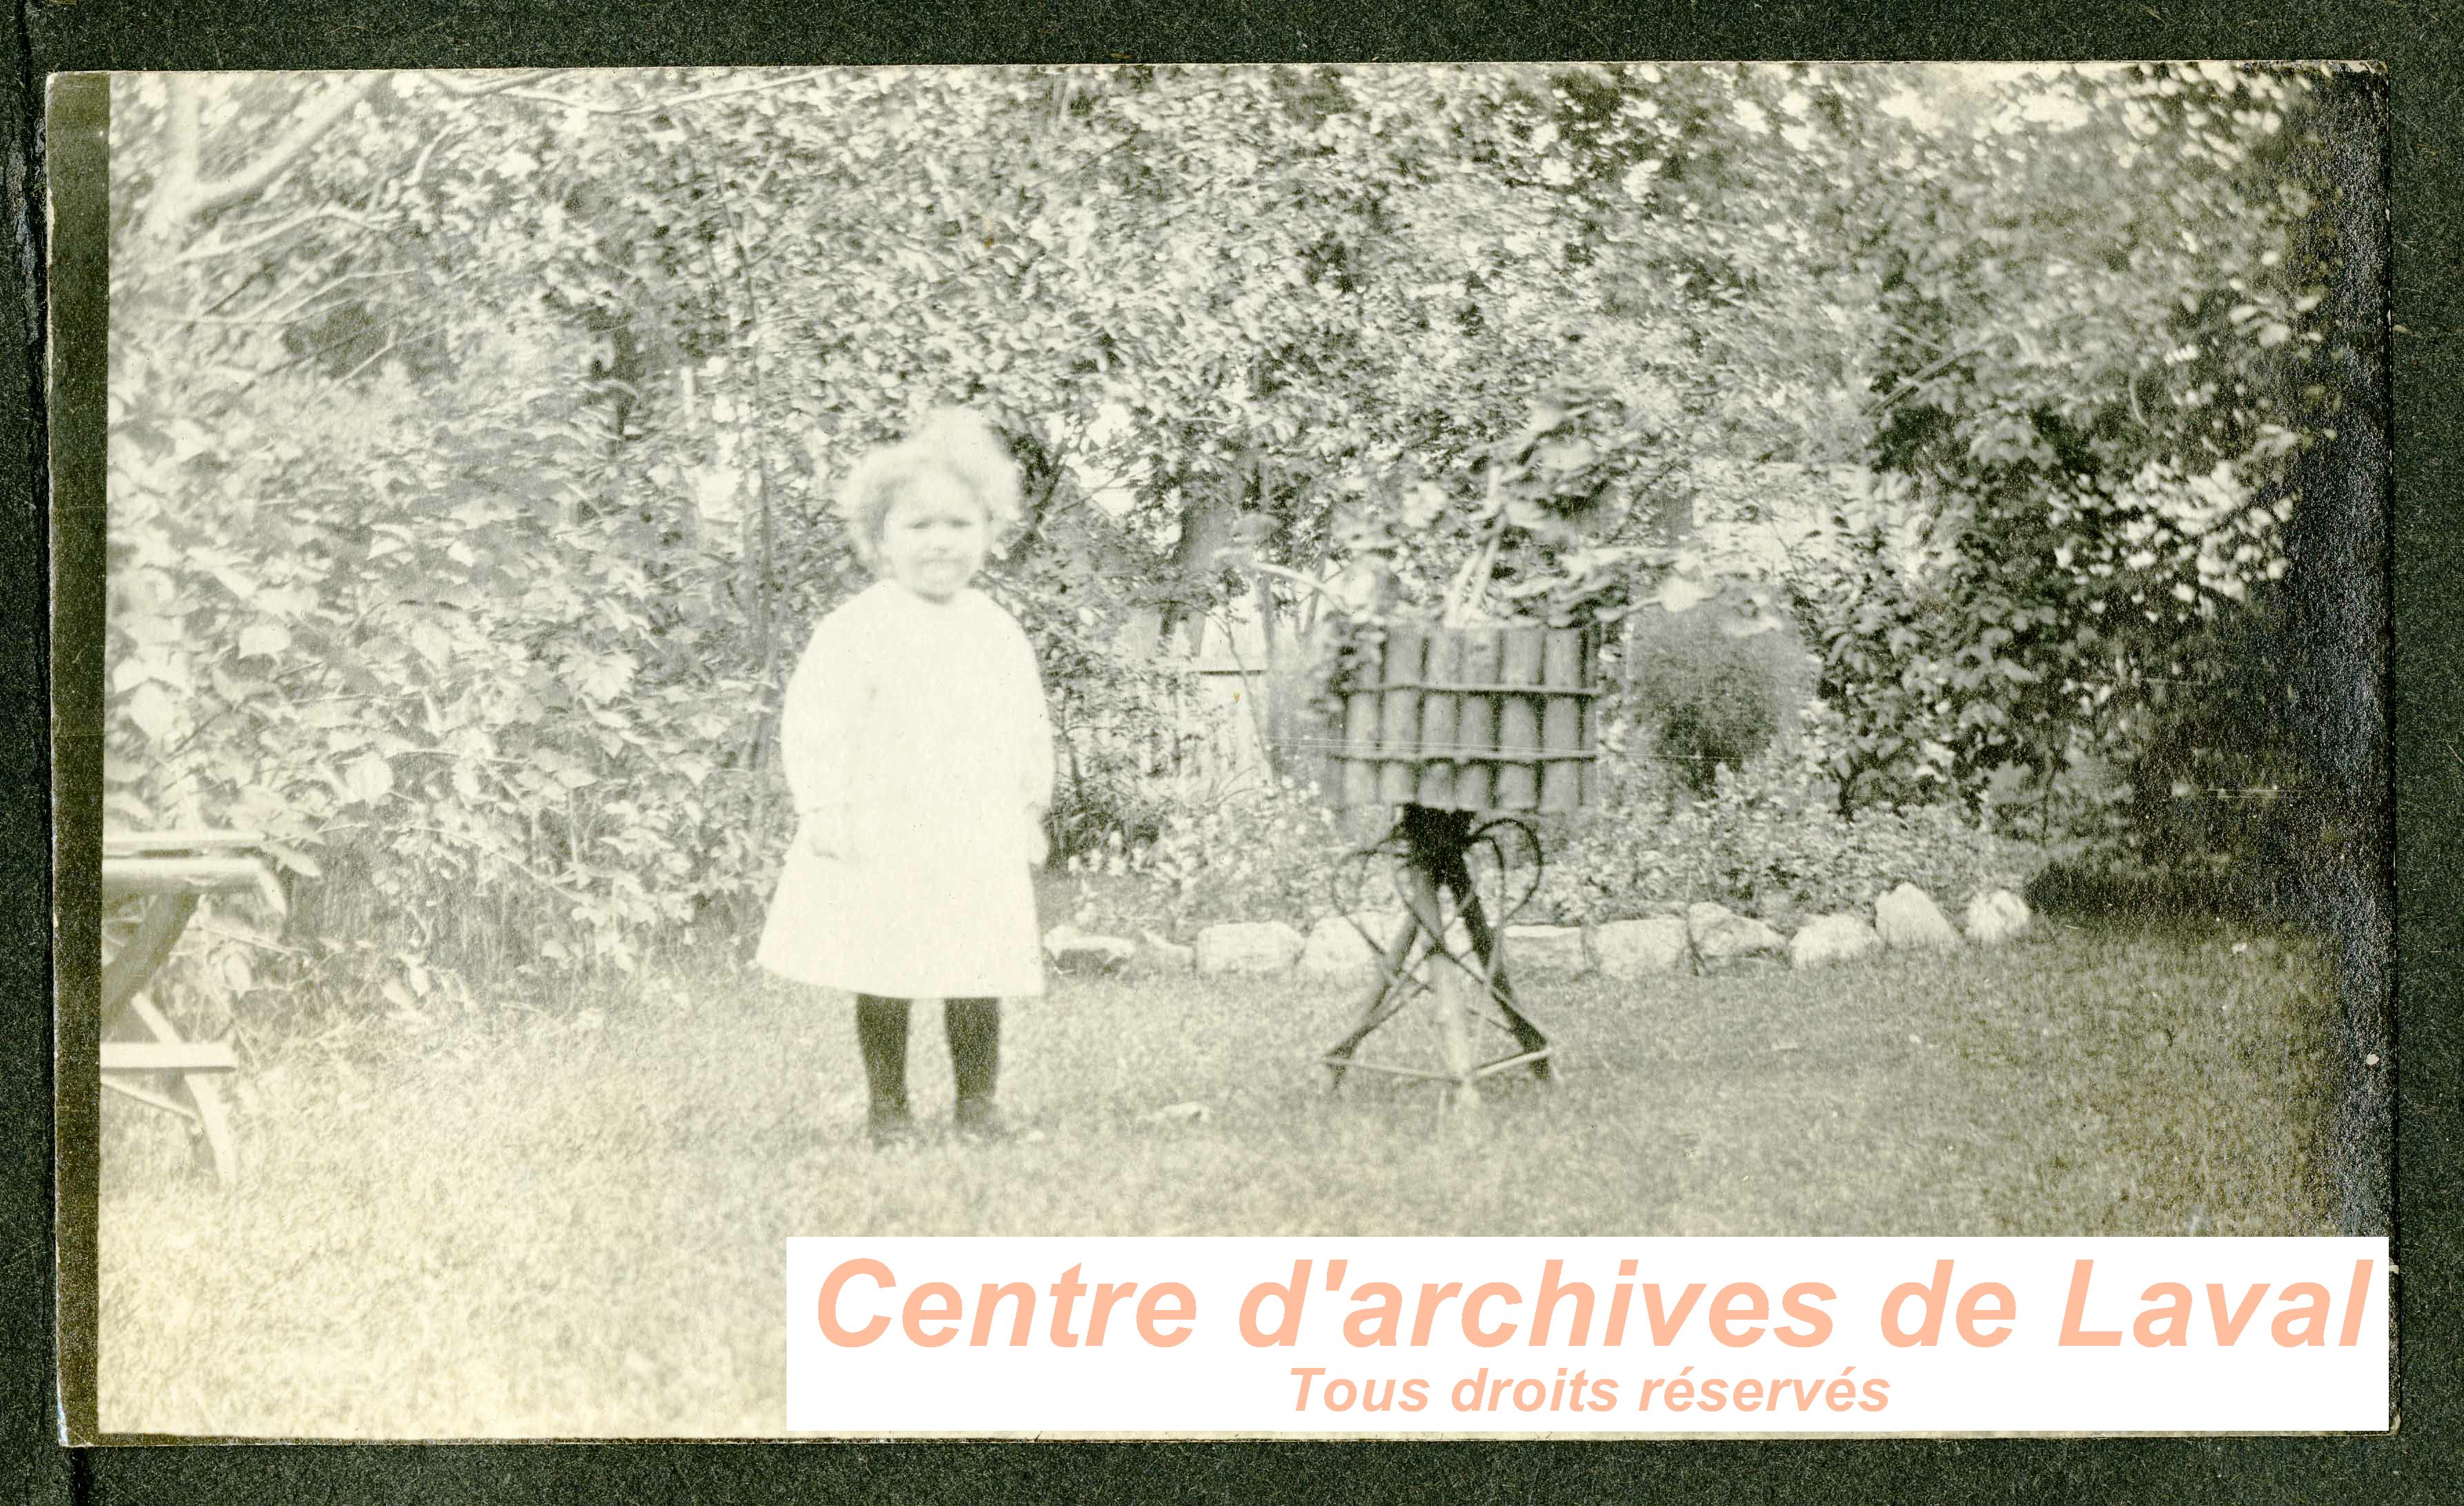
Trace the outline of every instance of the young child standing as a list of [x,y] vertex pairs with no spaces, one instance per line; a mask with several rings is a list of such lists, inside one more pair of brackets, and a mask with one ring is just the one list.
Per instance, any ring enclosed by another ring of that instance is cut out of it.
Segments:
[[1005,1133],[996,1103],[1001,999],[1042,995],[1044,984],[1030,872],[1045,858],[1043,820],[1054,774],[1051,735],[1034,652],[1013,617],[970,585],[996,541],[1019,517],[1019,474],[998,435],[971,412],[935,411],[905,441],[870,453],[848,476],[839,505],[859,553],[879,579],[822,620],[784,691],[780,742],[800,822],[756,954],[761,967],[806,985],[854,991],[858,1037],[869,1093],[869,1137],[877,1145],[913,1138],[905,1079],[911,1002],[939,997],[957,1085],[956,1127],[973,1139]]

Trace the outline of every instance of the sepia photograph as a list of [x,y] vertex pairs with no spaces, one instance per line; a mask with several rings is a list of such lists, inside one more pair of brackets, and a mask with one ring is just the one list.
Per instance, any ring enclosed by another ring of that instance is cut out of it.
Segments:
[[2359,63],[1414,63],[112,74],[106,81],[108,277],[99,966],[62,970],[56,1010],[100,1033],[91,1140],[60,1150],[91,1185],[93,1398],[102,1438],[703,1438],[785,1435],[787,1240],[799,1236],[2388,1236],[2386,73]]

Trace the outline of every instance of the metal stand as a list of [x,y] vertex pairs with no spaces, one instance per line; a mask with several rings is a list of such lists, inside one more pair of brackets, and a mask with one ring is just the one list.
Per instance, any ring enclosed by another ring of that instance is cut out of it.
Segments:
[[[1539,844],[1529,826],[1507,816],[1477,822],[1473,812],[1406,804],[1396,825],[1380,842],[1354,853],[1337,876],[1337,908],[1360,924],[1340,892],[1347,875],[1356,879],[1381,860],[1390,864],[1406,918],[1383,945],[1363,928],[1362,937],[1380,957],[1380,979],[1363,1002],[1353,1030],[1322,1057],[1337,1089],[1350,1069],[1449,1085],[1459,1105],[1476,1101],[1478,1080],[1520,1066],[1544,1082],[1551,1076],[1549,1039],[1516,1006],[1507,968],[1503,929],[1529,902],[1541,875]],[[1360,1044],[1425,992],[1436,1000],[1444,1061],[1442,1071],[1354,1058]],[[1511,1037],[1515,1050],[1491,1059],[1475,1061],[1466,1022],[1474,1017]],[[1490,902],[1485,903],[1473,872],[1475,856],[1492,881]],[[1517,890],[1516,857],[1529,877]],[[1450,934],[1460,923],[1462,947]]]

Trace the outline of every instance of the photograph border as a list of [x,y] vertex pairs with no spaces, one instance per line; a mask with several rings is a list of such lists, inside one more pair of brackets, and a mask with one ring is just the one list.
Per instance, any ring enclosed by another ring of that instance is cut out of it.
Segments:
[[[43,204],[42,180],[27,172],[48,72],[91,69],[1114,60],[1300,61],[1584,56],[1933,57],[2202,56],[2383,58],[2391,65],[2396,471],[2387,501],[2393,635],[2386,700],[2393,780],[2399,1062],[2395,1163],[2402,1428],[2386,1437],[1825,1442],[1756,1447],[1752,1442],[1448,1444],[1348,1455],[1343,1493],[1599,1489],[1676,1494],[1758,1484],[1812,1493],[1826,1473],[1869,1495],[1976,1495],[2060,1477],[2073,1492],[2165,1482],[2174,1499],[2391,1498],[2436,1489],[2436,1459],[2454,1435],[2454,1128],[2431,1107],[2454,1100],[2459,927],[2436,880],[2464,857],[2464,667],[2455,663],[2464,547],[2455,520],[2454,317],[2458,210],[2431,207],[2433,162],[2455,162],[2454,57],[2409,11],[2394,6],[2307,7],[2280,25],[2215,5],[2159,18],[2136,6],[1995,7],[1991,17],[1909,29],[1851,22],[1844,8],[1787,7],[1707,23],[1517,8],[1511,25],[1454,7],[1419,23],[1352,11],[1214,8],[1201,18],[1120,22],[922,10],[746,3],[716,10],[641,7],[556,14],[518,5],[263,6],[239,18],[203,5],[124,7],[98,4],[23,9],[11,160],[21,204]],[[924,1496],[1064,1487],[1082,1494],[1256,1493],[1291,1468],[1324,1478],[1329,1444],[607,1444],[582,1451],[522,1444],[59,1450],[52,1439],[93,1395],[54,1397],[50,1262],[29,1257],[11,1270],[10,1428],[38,1421],[24,1478],[43,1495],[247,1499],[272,1489],[486,1495],[550,1488],[658,1495],[784,1490]],[[71,858],[99,852],[99,831],[58,830],[61,881],[47,902],[53,720],[97,767],[100,712],[44,666],[46,618],[63,625],[63,653],[99,651],[101,570],[67,543],[49,560],[38,466],[16,488],[0,546],[12,630],[4,636],[10,919],[31,944],[5,951],[11,1141],[11,1228],[50,1229],[54,1144],[91,1143],[92,1125],[55,1117],[47,953],[55,911],[65,941],[90,939],[95,894]],[[50,477],[55,509],[92,509],[91,548],[99,551],[103,347],[88,340],[57,410],[45,412],[39,319],[46,280],[56,327],[74,330],[79,278],[102,298],[108,269],[44,261],[39,223],[25,223],[11,271],[27,390],[12,388],[4,421],[20,454],[91,457]],[[70,1266],[56,1296],[63,1334],[93,1318],[91,1182],[55,1212],[88,1229],[83,1281]],[[44,165],[66,174],[77,148],[60,136]],[[61,1037],[69,1060],[92,1061],[91,1042]]]

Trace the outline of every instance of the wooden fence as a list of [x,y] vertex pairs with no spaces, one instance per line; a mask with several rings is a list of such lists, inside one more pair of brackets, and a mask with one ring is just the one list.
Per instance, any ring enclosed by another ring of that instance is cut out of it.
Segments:
[[1201,800],[1271,776],[1265,737],[1266,683],[1263,669],[1201,663],[1174,677],[1148,709],[1147,726],[1082,726],[1070,729],[1069,740],[1083,760],[1132,768],[1152,793]]

